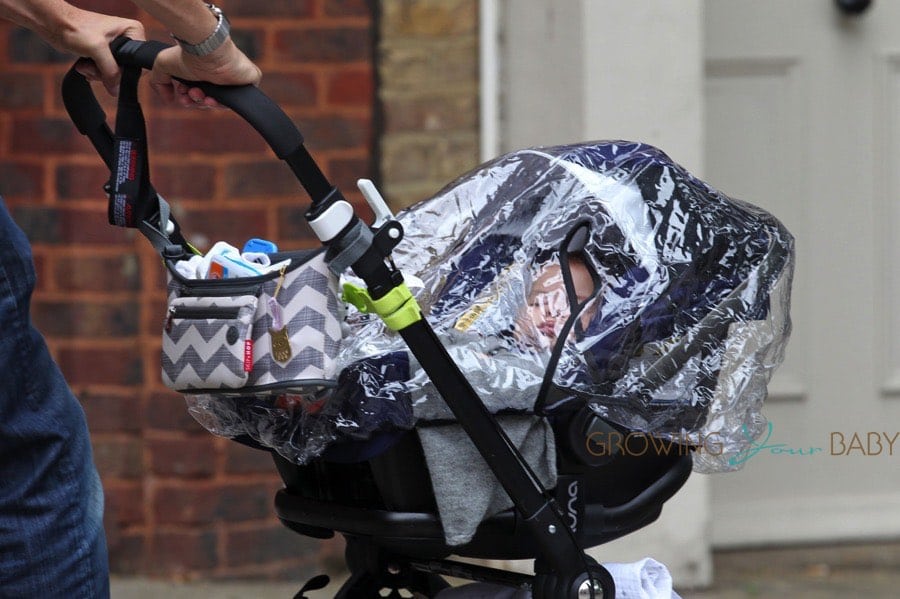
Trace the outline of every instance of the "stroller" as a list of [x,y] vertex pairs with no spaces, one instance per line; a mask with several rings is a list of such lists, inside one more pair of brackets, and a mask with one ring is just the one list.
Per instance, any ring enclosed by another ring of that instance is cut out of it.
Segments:
[[[794,242],[785,228],[766,212],[727,197],[691,176],[654,147],[626,142],[602,142],[512,152],[480,167],[395,218],[371,186],[360,186],[377,219],[367,226],[319,170],[292,122],[259,89],[195,84],[246,119],[289,166],[313,200],[306,217],[326,251],[269,257],[291,262],[268,275],[203,284],[216,302],[199,305],[191,282],[170,276],[170,329],[173,313],[210,328],[207,343],[221,330],[230,343],[245,337],[243,365],[267,364],[266,378],[245,372],[235,383],[228,352],[203,374],[192,368],[184,387],[190,410],[207,429],[272,453],[285,486],[275,497],[276,514],[291,531],[319,539],[344,534],[350,578],[336,596],[343,598],[439,594],[451,576],[527,589],[537,598],[615,597],[615,581],[585,550],[651,524],[693,471],[736,470],[744,452],[766,425],[760,411],[772,371],[780,364],[790,328],[788,313]],[[124,69],[114,135],[87,82],[73,69],[63,80],[65,108],[112,170],[110,222],[141,229],[170,266],[195,254],[149,181],[143,120],[137,100],[137,80],[165,45],[121,39],[113,43],[114,54]],[[279,357],[275,325],[262,345],[257,333],[238,331],[267,299],[270,309],[306,271],[321,282],[324,346],[305,358],[303,374],[274,366],[295,363],[290,347]],[[448,560],[449,556],[496,559],[535,558],[534,576]],[[337,275],[353,270],[343,295],[350,309],[336,299]],[[479,510],[456,506],[452,494],[476,496]],[[260,345],[272,346],[272,356],[254,354]],[[176,347],[191,345],[184,337],[171,341]],[[467,480],[466,470],[488,474]],[[249,298],[231,306],[224,298]]]

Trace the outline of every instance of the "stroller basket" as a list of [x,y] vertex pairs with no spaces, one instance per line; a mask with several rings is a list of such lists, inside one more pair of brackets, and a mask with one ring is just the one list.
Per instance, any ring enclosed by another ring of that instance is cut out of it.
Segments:
[[[288,528],[321,539],[340,531],[347,539],[347,559],[352,575],[337,597],[367,597],[404,588],[431,597],[447,586],[441,575],[462,576],[530,589],[535,598],[615,597],[615,585],[608,572],[583,551],[648,525],[695,470],[729,470],[727,459],[763,426],[760,408],[769,376],[780,361],[789,331],[788,305],[793,248],[791,235],[770,215],[711,190],[650,145],[608,142],[523,150],[493,160],[395,218],[371,188],[360,186],[378,218],[367,226],[322,174],[289,118],[258,89],[191,82],[250,122],[293,172],[313,200],[306,217],[326,252],[266,257],[282,266],[255,277],[195,282],[178,270],[196,254],[149,180],[146,134],[137,94],[138,78],[166,45],[119,38],[111,46],[123,72],[114,133],[87,82],[73,68],[62,83],[65,108],[110,168],[110,223],[140,229],[166,261],[171,276],[163,361],[167,385],[185,393],[192,412],[209,430],[271,452],[286,487],[276,495],[276,512]],[[453,476],[483,468],[498,490],[468,533],[451,540],[456,514],[447,511],[446,492],[455,492]],[[536,558],[534,577],[447,561],[450,554],[481,558]],[[282,312],[314,312],[316,344],[286,333],[303,327]],[[665,451],[633,452],[627,442],[667,443]],[[703,440],[720,432],[724,453],[710,456]],[[338,298],[337,276],[353,273],[344,290],[348,313]],[[123,158],[136,169],[118,169]]]

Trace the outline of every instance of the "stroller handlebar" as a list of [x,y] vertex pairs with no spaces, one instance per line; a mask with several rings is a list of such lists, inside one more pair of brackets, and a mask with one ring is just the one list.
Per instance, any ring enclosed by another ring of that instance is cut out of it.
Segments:
[[[303,136],[294,124],[275,103],[258,88],[251,85],[232,86],[180,80],[189,86],[199,88],[206,94],[234,111],[254,127],[272,148],[280,159],[285,159],[303,145]],[[65,105],[72,119],[81,133],[86,134],[105,124],[106,117],[87,81],[73,67],[66,76],[63,85],[63,96]],[[123,67],[152,69],[157,55],[169,46],[161,42],[132,40],[126,37],[119,37],[110,44],[115,60]]]
[[[184,84],[201,89],[204,93],[235,112],[257,131],[280,159],[285,161],[313,200],[313,209],[333,194],[334,189],[305,148],[303,136],[294,123],[277,104],[258,88],[252,85],[233,86],[181,80]],[[115,160],[115,136],[106,122],[106,115],[86,78],[79,73],[73,65],[64,78],[62,85],[63,103],[78,131],[88,137],[108,167],[112,168]],[[137,98],[137,82],[141,69],[151,69],[159,53],[170,46],[158,41],[139,41],[120,36],[109,45],[113,56],[124,69],[118,102],[120,114],[125,114],[143,128],[143,118]]]
[[[227,106],[253,126],[269,144],[280,159],[284,159],[295,151],[303,144],[303,136],[294,124],[275,103],[258,88],[251,85],[220,85],[199,81],[178,80],[191,87],[196,87],[223,105]],[[137,67],[148,70],[152,69],[157,55],[169,46],[161,42],[155,41],[142,42],[124,37],[119,37],[111,43],[111,49],[117,62],[124,67]]]

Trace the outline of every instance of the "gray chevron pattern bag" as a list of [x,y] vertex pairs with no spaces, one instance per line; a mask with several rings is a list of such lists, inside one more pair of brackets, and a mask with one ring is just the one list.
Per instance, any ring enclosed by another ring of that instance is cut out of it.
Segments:
[[297,256],[281,271],[258,277],[211,280],[184,279],[169,263],[168,308],[162,343],[162,373],[164,383],[172,389],[187,393],[224,393],[245,395],[275,391],[282,392],[335,385],[336,376],[335,359],[340,348],[343,304],[339,301],[338,280],[325,263],[323,253],[317,253],[309,260]]

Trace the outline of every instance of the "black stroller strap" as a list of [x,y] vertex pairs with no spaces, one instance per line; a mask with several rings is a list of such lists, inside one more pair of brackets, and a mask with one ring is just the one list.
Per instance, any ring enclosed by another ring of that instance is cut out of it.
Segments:
[[152,212],[155,193],[150,184],[146,129],[143,113],[137,97],[141,69],[133,67],[124,67],[122,72],[114,135],[114,151],[109,188],[109,202],[108,217],[110,224],[122,227],[136,228]]
[[[189,253],[193,251],[183,237],[177,222],[172,218],[167,204],[155,191],[149,180],[149,174],[146,127],[138,96],[138,85],[142,69],[138,64],[123,67],[116,115],[115,134],[109,127],[104,110],[100,105],[87,79],[73,66],[65,76],[62,85],[64,106],[81,134],[86,135],[111,172],[110,180],[104,188],[109,198],[108,219],[111,225],[139,229],[159,253],[170,252],[174,245]],[[157,42],[145,42],[137,45],[139,58],[152,65],[153,59],[167,45]],[[111,46],[115,49],[124,45],[118,41]]]
[[571,270],[570,255],[579,255],[583,248],[586,237],[590,230],[590,220],[580,219],[570,228],[559,247],[559,255],[560,267],[570,311],[569,315],[560,332],[552,350],[534,406],[535,414],[544,415],[548,407],[552,407],[556,400],[572,397],[568,392],[559,393],[559,389],[553,383],[554,377],[569,335],[574,328],[579,341],[584,333],[580,320],[581,312],[589,302],[597,296],[601,290],[599,276],[592,268],[588,268],[594,288],[590,296],[582,301],[578,299]]

